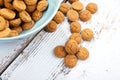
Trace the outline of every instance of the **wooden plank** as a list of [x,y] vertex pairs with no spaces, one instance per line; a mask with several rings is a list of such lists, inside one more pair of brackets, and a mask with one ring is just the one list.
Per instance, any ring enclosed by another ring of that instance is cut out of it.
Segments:
[[[63,59],[58,59],[54,57],[53,53],[53,49],[56,45],[60,44],[64,45],[65,42],[68,38],[70,34],[69,29],[69,23],[68,25],[66,18],[65,21],[60,25],[59,26],[58,31],[57,31],[54,33],[47,33],[43,31],[38,34],[34,39],[24,50],[18,57],[8,68],[2,75],[2,79],[5,80],[27,80],[25,79],[32,80],[68,80],[77,79],[78,80],[78,77],[83,77],[83,78],[84,80],[84,76],[74,75],[74,72],[75,70],[75,73],[80,73],[82,69],[84,74],[86,72],[83,70],[88,68],[84,66],[86,66],[94,65],[98,62],[90,63],[90,59],[91,60],[93,61],[94,59],[99,62],[101,61],[101,66],[104,61],[105,57],[102,61],[99,57],[99,55],[97,55],[97,58],[93,58],[96,56],[93,56],[96,52],[93,50],[96,49],[100,51],[102,51],[101,50],[97,48],[101,48],[103,49],[107,47],[100,47],[96,48],[99,42],[99,46],[100,44],[101,43],[106,44],[108,48],[108,43],[106,43],[111,37],[107,37],[107,40],[106,37],[107,33],[108,33],[108,36],[109,36],[118,29],[117,22],[118,24],[118,16],[114,16],[116,15],[120,15],[116,12],[120,10],[119,9],[115,10],[117,6],[118,9],[118,2],[114,3],[115,6],[112,6],[112,9],[110,4],[113,4],[114,1],[113,0],[109,0],[109,4],[108,5],[108,0],[105,0],[104,3],[100,0],[94,0],[98,3],[100,8],[97,14],[92,16],[94,17],[92,19],[90,22],[83,23],[81,22],[83,28],[89,27],[95,31],[95,39],[90,42],[83,42],[81,45],[86,47],[91,51],[89,52],[93,52],[94,54],[91,53],[91,58],[84,62],[79,61],[78,66],[72,69],[66,68],[63,63]],[[96,66],[92,66],[89,68],[93,68],[97,66],[98,67],[97,68],[88,70],[89,71],[93,70],[93,71],[99,68],[99,65],[96,65]],[[73,75],[75,76],[75,77],[72,78],[71,75]],[[90,74],[93,72],[89,72],[91,73],[86,73],[89,74],[91,76]],[[96,80],[96,78],[92,78],[92,79]],[[112,11],[114,10],[115,12],[113,13]],[[105,66],[102,70],[106,68]],[[100,72],[101,68],[100,70],[97,72]],[[110,49],[113,48],[112,46]],[[113,55],[109,56],[112,57]],[[83,68],[79,67],[82,66]],[[106,31],[109,31],[107,32],[106,34]],[[105,42],[102,41],[104,41],[105,38]],[[106,53],[108,50],[107,48],[107,50]],[[93,74],[95,73],[94,71]],[[69,78],[67,77],[68,76],[69,76]],[[114,38],[113,36],[112,38]],[[95,44],[96,46],[94,46]],[[100,54],[99,52],[98,54]],[[114,57],[116,57],[115,55]],[[87,1],[86,2],[87,4]],[[88,65],[87,64],[88,62]],[[107,69],[106,70],[107,72]]]
[[1,49],[0,52],[0,74],[2,74],[2,73],[9,65],[19,54],[20,52],[21,54],[21,52],[29,43],[33,38],[35,36],[30,36],[32,37],[29,37],[25,39],[24,38],[20,40],[11,41],[9,42],[10,41],[6,42],[0,42],[0,46],[1,44],[0,49]]

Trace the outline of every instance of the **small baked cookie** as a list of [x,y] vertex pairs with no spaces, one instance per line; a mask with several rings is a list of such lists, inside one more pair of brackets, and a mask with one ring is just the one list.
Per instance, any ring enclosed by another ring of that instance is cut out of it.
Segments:
[[57,28],[57,23],[53,20],[49,22],[45,28],[45,31],[50,32],[55,32]]
[[1,15],[0,17],[0,30],[1,30],[5,29],[6,21]]
[[64,60],[65,67],[66,66],[68,67],[71,68],[75,67],[77,63],[77,59],[75,55],[67,55]]
[[81,30],[81,26],[79,22],[77,21],[73,22],[70,24],[70,29],[71,33],[79,33]]
[[67,13],[67,16],[68,20],[73,21],[77,21],[79,17],[79,15],[77,11],[73,10],[69,10]]
[[23,30],[27,30],[32,28],[34,25],[35,24],[33,20],[32,21],[24,23],[23,22],[22,28]]
[[32,18],[35,22],[38,21],[42,16],[43,14],[44,13],[37,10],[35,10],[32,14]]
[[26,9],[26,5],[25,5],[24,1],[16,0],[13,1],[13,6],[16,10],[20,12],[20,11],[24,11]]
[[91,19],[92,15],[91,14],[88,10],[85,10],[81,11],[79,16],[80,20],[84,21],[85,22]]
[[10,35],[9,33],[9,37],[13,37],[18,36],[18,32],[15,30],[11,30]]
[[89,51],[84,47],[80,47],[76,55],[78,58],[78,59],[85,60],[89,57]]
[[63,13],[66,14],[70,9],[70,5],[66,3],[61,3],[59,10]]
[[6,2],[5,0],[4,5],[6,8],[14,10],[14,9],[13,5],[9,2]]
[[12,30],[16,30],[18,33],[19,34],[23,31],[21,26],[16,27],[12,28]]
[[9,28],[5,28],[5,29],[0,31],[0,38],[8,37],[11,31],[11,29]]
[[20,13],[19,11],[19,16],[22,21],[25,22],[31,22],[32,20],[32,19],[28,12],[26,11],[21,11]]
[[94,34],[92,30],[88,28],[87,28],[83,30],[82,29],[81,35],[83,40],[90,41],[94,36]]
[[27,5],[26,7],[26,11],[30,13],[34,12],[36,8],[36,4],[32,5]]
[[11,27],[18,27],[22,22],[20,18],[18,18],[16,19],[10,20],[9,23]]
[[80,1],[77,1],[72,3],[72,8],[77,11],[81,11],[82,10],[84,6],[83,5]]
[[56,47],[55,46],[54,52],[55,56],[59,58],[62,58],[66,56],[67,54],[66,50],[65,50],[64,46],[60,45]]
[[82,39],[80,34],[78,33],[74,33],[70,36],[70,40],[71,39],[75,40],[78,44],[82,42]]
[[16,15],[16,13],[15,12],[11,10],[6,8],[2,8],[1,10],[0,8],[0,15],[7,19],[14,19]]
[[48,1],[44,0],[43,1],[39,1],[37,5],[37,10],[39,11],[43,11],[47,9],[48,5]]
[[78,1],[79,0],[67,0],[71,3]]
[[96,13],[98,9],[97,4],[93,3],[89,3],[86,7],[86,9],[92,13],[92,14]]
[[60,23],[64,21],[64,14],[60,11],[58,11],[53,19],[55,22],[59,24]]
[[72,39],[71,39],[67,41],[65,45],[65,50],[66,50],[68,54],[76,54],[78,50],[78,45],[76,41]]
[[60,23],[64,21],[64,14],[60,11],[58,11],[53,19],[55,22],[59,24]]
[[24,2],[28,5],[32,5],[36,4],[38,0],[24,0]]

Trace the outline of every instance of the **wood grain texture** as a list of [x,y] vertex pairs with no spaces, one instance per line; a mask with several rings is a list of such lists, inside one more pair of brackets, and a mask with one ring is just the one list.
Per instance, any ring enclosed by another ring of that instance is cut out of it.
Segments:
[[[115,48],[114,46],[117,45],[120,39],[118,36],[119,36],[120,30],[118,25],[119,25],[120,18],[118,10],[119,11],[120,10],[118,7],[120,2],[119,0],[115,0],[117,1],[115,3],[114,0],[103,0],[105,1],[97,0],[91,0],[97,3],[99,7],[99,11],[95,14],[89,22],[84,23],[80,21],[82,25],[82,29],[88,27],[94,30],[95,35],[94,39],[90,42],[84,42],[79,46],[84,46],[88,48],[90,52],[90,56],[88,60],[84,61],[79,60],[77,65],[75,68],[69,69],[71,68],[66,68],[63,63],[63,59],[59,59],[54,56],[53,54],[53,50],[56,45],[64,45],[66,41],[69,37],[70,35],[69,24],[66,18],[63,23],[58,26],[58,30],[54,33],[47,33],[43,31],[40,32],[15,60],[1,76],[3,80],[75,80],[119,80],[120,69],[118,68],[120,67],[119,62],[120,64],[119,55],[119,47]],[[86,4],[91,1],[87,0],[81,1],[85,4]],[[113,5],[115,6],[110,6]]]

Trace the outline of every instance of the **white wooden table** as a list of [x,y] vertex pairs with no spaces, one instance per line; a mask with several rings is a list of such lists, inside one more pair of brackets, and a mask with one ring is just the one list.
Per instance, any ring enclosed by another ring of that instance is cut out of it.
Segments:
[[11,42],[0,42],[0,72],[2,80],[120,80],[120,46],[119,48],[120,42],[120,13],[120,1],[118,0],[81,0],[85,5],[89,2],[93,1],[97,3],[99,7],[99,11],[95,14],[93,16],[91,20],[85,23],[84,23],[80,21],[82,28],[83,29],[87,27],[92,28],[95,34],[95,35],[94,39],[90,42],[82,42],[81,46],[84,46],[88,48],[90,52],[90,56],[88,60],[84,61],[79,60],[77,66],[71,69],[65,67],[63,63],[63,59],[59,59],[54,56],[53,54],[53,50],[56,45],[64,45],[66,41],[69,37],[70,35],[69,24],[67,21],[67,19],[62,23],[58,26],[58,30],[57,31],[53,33],[49,33],[45,32],[42,30],[37,34],[29,37],[28,38],[15,41]]

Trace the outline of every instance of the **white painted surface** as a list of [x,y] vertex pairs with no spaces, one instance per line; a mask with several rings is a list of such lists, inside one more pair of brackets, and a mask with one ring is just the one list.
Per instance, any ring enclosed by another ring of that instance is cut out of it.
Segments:
[[[99,7],[99,11],[95,14],[91,20],[91,21],[85,23],[81,22],[82,26],[82,29],[88,27],[89,27],[94,30],[95,36],[95,38],[90,42],[82,42],[81,46],[84,46],[88,48],[90,52],[90,56],[88,60],[84,61],[79,60],[77,66],[74,68],[70,69],[65,67],[63,63],[63,59],[59,59],[54,56],[53,54],[53,50],[56,45],[64,45],[70,34],[69,29],[69,25],[66,19],[65,20],[61,25],[60,23],[58,30],[54,33],[47,33],[43,31],[40,32],[33,40],[23,51],[16,59],[7,69],[1,76],[3,80],[120,80],[120,68],[119,70],[120,64],[120,46],[119,48],[120,42],[119,44],[120,38],[120,30],[119,26],[120,18],[119,12],[120,10],[119,5],[120,1],[116,0],[116,2],[113,0],[103,0],[105,1],[97,0],[80,0],[85,4],[86,4],[91,1],[93,1],[97,3]],[[6,55],[13,51],[15,47],[13,48],[9,48],[10,46],[15,46],[18,44],[14,44],[8,43],[11,45],[0,43],[4,48],[0,46],[0,49],[5,50],[5,52],[3,50],[0,54],[1,55],[2,55],[1,60]],[[25,41],[20,41],[21,45]],[[8,52],[4,47],[8,47]],[[7,54],[3,54],[4,53],[2,52],[6,53]]]

